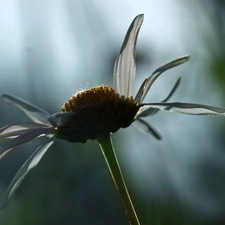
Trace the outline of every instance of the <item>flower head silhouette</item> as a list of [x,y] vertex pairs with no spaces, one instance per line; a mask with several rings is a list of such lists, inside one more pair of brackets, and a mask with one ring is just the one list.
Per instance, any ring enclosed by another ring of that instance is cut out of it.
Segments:
[[99,86],[79,92],[70,98],[62,107],[60,112],[52,115],[45,111],[17,97],[6,94],[2,95],[2,100],[14,106],[26,114],[33,122],[12,124],[4,127],[0,129],[0,159],[15,147],[39,137],[44,136],[48,139],[34,152],[17,173],[9,186],[3,199],[1,207],[4,208],[27,173],[38,164],[42,157],[55,140],[62,139],[72,142],[85,142],[89,139],[93,140],[97,139],[101,145],[102,137],[107,136],[121,128],[125,128],[134,123],[142,131],[150,133],[157,139],[161,138],[160,134],[141,118],[154,115],[159,110],[170,110],[168,111],[197,115],[225,115],[225,109],[201,104],[183,103],[166,103],[176,90],[180,82],[180,77],[177,81],[168,96],[161,103],[144,103],[144,99],[154,82],[164,71],[188,61],[190,57],[186,56],[176,59],[158,68],[147,78],[143,82],[134,98],[131,94],[136,71],[135,54],[138,34],[143,21],[143,15],[141,14],[134,19],[129,28],[120,51],[116,59],[113,72],[114,88],[107,86]]

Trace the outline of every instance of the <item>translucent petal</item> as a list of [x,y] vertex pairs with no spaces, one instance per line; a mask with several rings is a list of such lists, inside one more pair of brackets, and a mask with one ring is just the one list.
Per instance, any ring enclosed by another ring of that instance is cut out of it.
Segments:
[[[152,116],[160,110],[158,109],[153,108],[149,108],[145,110],[142,110],[137,116],[137,118],[143,117]],[[172,96],[175,92],[179,85],[181,80],[181,78],[178,78],[178,79],[175,84],[173,88],[167,97],[168,98],[166,98],[161,102],[167,102]]]
[[150,134],[154,136],[157,140],[161,140],[162,137],[161,136],[156,130],[145,121],[141,119],[139,119],[139,118],[135,120],[133,124],[138,128],[141,132]]
[[17,146],[30,141],[31,140],[45,134],[53,134],[54,132],[54,128],[52,127],[45,127],[41,128],[33,129],[29,130],[28,128],[27,132],[23,133],[17,137],[0,143],[0,159],[8,153],[9,151],[10,150]]
[[49,126],[44,126],[43,124],[33,123],[16,123],[18,124],[13,124],[5,126],[4,127],[0,129],[0,141],[5,140],[5,138],[12,138],[16,136],[20,135],[27,132],[27,130],[35,129],[40,128],[47,127]]
[[12,95],[11,95],[6,94],[2,95],[2,100],[12,105],[20,110],[24,113],[33,121],[39,123],[47,124],[51,124],[48,119],[51,115],[47,112],[31,104],[30,103]]
[[1,205],[1,209],[5,208],[15,192],[24,178],[28,173],[31,169],[32,169],[39,163],[41,159],[48,149],[53,143],[54,141],[54,137],[50,138],[37,149],[23,165],[17,173],[10,184],[2,200]]
[[141,105],[146,106],[156,109],[165,110],[167,110],[173,112],[175,112],[193,115],[210,115],[225,116],[225,109],[223,108],[206,105],[201,104],[187,103],[174,102],[172,103],[145,103]]
[[134,79],[135,78],[136,68],[135,57],[136,49],[136,45],[138,34],[144,18],[144,14],[140,14],[134,19],[129,28],[126,35],[122,46],[114,65],[114,87],[117,93],[118,93],[122,96],[123,96],[127,97],[131,95],[132,88]]
[[162,102],[166,102],[170,99],[177,89],[181,81],[181,77],[179,77],[176,82],[174,86],[169,94]]
[[[14,131],[18,131],[22,129],[40,128],[44,126],[43,124],[35,123],[31,123],[27,122],[29,123],[18,123],[7,125],[1,128],[0,130],[0,134],[2,134],[8,132]],[[48,125],[45,126],[48,127]]]
[[142,103],[144,99],[150,88],[154,82],[159,76],[161,74],[165,71],[169,69],[179,65],[186,62],[190,59],[190,56],[183,56],[183,57],[176,59],[160,67],[152,73],[152,74],[147,80],[147,81],[143,88],[143,86],[141,86],[142,91],[140,89],[137,93],[142,92],[142,94],[140,97],[140,94],[135,97],[135,101],[138,102]]
[[143,82],[140,88],[139,89],[139,90],[136,95],[135,99],[135,103],[139,103],[144,91],[144,87],[145,87],[148,80],[147,77]]
[[136,117],[136,118],[140,118],[144,117],[151,116],[155,115],[159,110],[160,109],[153,108],[149,107],[151,108],[148,108],[144,110],[141,111]]

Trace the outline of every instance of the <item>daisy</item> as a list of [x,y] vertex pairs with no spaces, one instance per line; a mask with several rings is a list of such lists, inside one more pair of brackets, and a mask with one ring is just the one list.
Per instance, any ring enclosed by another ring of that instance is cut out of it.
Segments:
[[2,95],[2,100],[12,105],[20,110],[28,116],[33,122],[11,124],[0,129],[0,159],[15,147],[39,137],[45,136],[46,140],[42,145],[38,147],[17,173],[10,184],[2,201],[1,208],[5,207],[28,172],[35,167],[52,144],[58,139],[62,139],[71,142],[80,142],[84,143],[88,140],[97,140],[100,146],[108,166],[114,182],[122,200],[124,207],[129,219],[130,224],[140,224],[135,211],[125,184],[111,141],[110,135],[121,128],[125,128],[134,123],[141,131],[151,133],[156,139],[161,139],[161,135],[141,118],[151,116],[159,110],[169,110],[169,111],[195,115],[225,115],[225,109],[206,105],[199,104],[172,102],[174,103],[167,103],[177,88],[180,82],[180,77],[177,81],[168,96],[161,103],[145,103],[144,100],[153,83],[164,71],[188,61],[190,57],[184,56],[169,62],[155,70],[149,77],[145,79],[135,97],[131,95],[136,69],[135,57],[137,38],[144,16],[141,14],[134,19],[129,28],[125,37],[123,44],[115,62],[113,75],[114,83],[114,88],[107,86],[99,86],[81,91],[72,96],[62,107],[60,112],[52,115],[45,111],[17,97],[6,94]]

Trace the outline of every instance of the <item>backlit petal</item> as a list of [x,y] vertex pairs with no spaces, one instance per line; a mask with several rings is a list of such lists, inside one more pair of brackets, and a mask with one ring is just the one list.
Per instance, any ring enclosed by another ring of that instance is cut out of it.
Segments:
[[117,93],[118,93],[122,96],[123,96],[127,97],[131,95],[132,88],[134,79],[135,78],[136,68],[135,58],[136,50],[136,45],[138,34],[144,18],[144,14],[140,14],[134,19],[129,28],[126,35],[122,46],[114,65],[114,87]]
[[150,107],[155,109],[166,110],[173,112],[175,112],[193,115],[210,115],[225,116],[225,109],[223,108],[206,105],[201,104],[187,103],[173,102],[175,103],[145,103],[141,105],[145,106]]
[[28,129],[30,130],[39,128],[48,127],[50,126],[44,126],[43,124],[33,123],[18,123],[16,124],[7,125],[0,129],[0,141],[2,141],[8,138],[12,138],[21,134],[26,133]]
[[150,134],[154,136],[157,140],[161,140],[162,137],[161,136],[156,130],[145,121],[141,119],[139,119],[139,118],[135,120],[133,124],[138,128],[141,132]]
[[38,123],[49,124],[49,125],[51,124],[48,119],[51,115],[47,112],[31,104],[30,103],[12,95],[5,94],[3,95],[2,96],[2,100],[12,105],[20,110],[24,113],[33,121]]
[[141,97],[140,94],[135,97],[135,101],[138,102],[142,103],[144,99],[150,88],[154,82],[159,76],[161,74],[165,71],[169,69],[179,65],[186,62],[190,59],[190,56],[183,56],[183,57],[176,59],[160,67],[152,73],[152,74],[149,78],[148,77],[146,82],[144,86],[145,87],[141,86],[142,91],[139,90],[138,93],[142,92],[142,93]]
[[39,162],[48,149],[53,143],[54,142],[54,138],[49,138],[46,142],[41,145],[30,157],[23,165],[17,173],[10,184],[1,203],[1,209],[5,208],[15,192],[24,178],[28,173],[28,172],[36,166]]
[[[158,109],[153,108],[149,108],[145,110],[142,110],[137,116],[137,118],[143,117],[152,116],[160,110]],[[173,88],[167,97],[168,98],[166,98],[161,102],[167,102],[172,96],[178,87],[180,83],[181,79],[180,77],[175,84]]]
[[12,149],[17,146],[30,141],[42,135],[50,135],[54,133],[54,128],[50,127],[42,127],[44,128],[31,129],[27,129],[27,131],[26,132],[21,134],[14,138],[0,143],[0,159],[4,156]]

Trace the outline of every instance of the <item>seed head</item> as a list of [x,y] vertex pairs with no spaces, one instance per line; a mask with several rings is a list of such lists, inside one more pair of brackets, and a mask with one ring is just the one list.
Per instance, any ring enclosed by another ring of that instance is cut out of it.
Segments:
[[135,116],[138,111],[140,107],[134,101],[133,97],[126,98],[116,93],[115,89],[108,86],[99,86],[79,92],[73,96],[62,106],[61,111],[64,112],[73,112],[73,114],[64,122],[57,127],[58,131],[57,133],[57,137],[72,142],[85,142],[89,139],[94,140],[99,136],[105,134],[116,132],[120,128],[124,128],[129,126],[134,120]]

